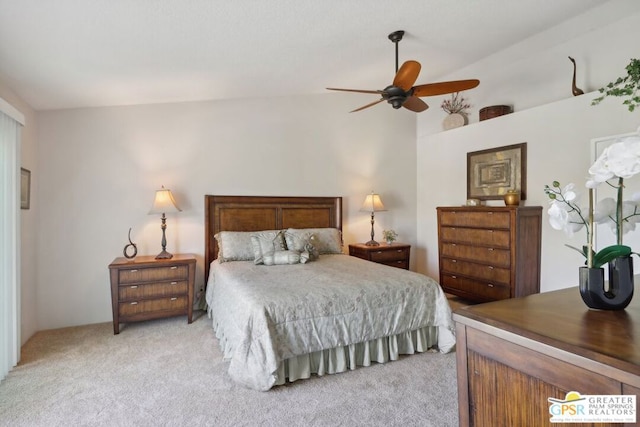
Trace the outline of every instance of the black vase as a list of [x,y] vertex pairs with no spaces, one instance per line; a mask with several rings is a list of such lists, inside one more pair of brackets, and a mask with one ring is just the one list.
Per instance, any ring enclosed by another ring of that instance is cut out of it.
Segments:
[[605,310],[621,310],[626,308],[632,299],[634,286],[633,277],[633,259],[629,256],[615,258],[609,264],[609,282],[608,289],[605,289],[604,272],[603,268],[596,268],[580,267],[580,275],[579,288],[582,299],[589,308]]

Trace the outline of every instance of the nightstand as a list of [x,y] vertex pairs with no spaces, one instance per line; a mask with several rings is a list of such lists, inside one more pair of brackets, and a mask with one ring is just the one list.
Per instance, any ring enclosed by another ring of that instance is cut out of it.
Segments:
[[109,265],[111,286],[114,335],[118,334],[120,323],[134,322],[183,315],[187,315],[188,323],[192,323],[196,260],[195,256],[188,254],[176,254],[170,259],[157,259],[153,256],[139,256],[132,260],[121,257],[117,258]]
[[405,269],[409,269],[410,252],[411,246],[407,244],[395,243],[390,244],[382,243],[378,246],[368,246],[364,244],[349,244],[349,255],[370,261],[391,266]]

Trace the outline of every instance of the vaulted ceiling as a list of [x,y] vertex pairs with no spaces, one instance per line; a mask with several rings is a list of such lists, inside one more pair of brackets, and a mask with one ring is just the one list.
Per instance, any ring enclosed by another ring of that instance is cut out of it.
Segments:
[[380,89],[391,83],[395,70],[395,47],[388,37],[392,31],[403,30],[407,33],[399,46],[400,62],[412,58],[423,64],[418,83],[428,83],[603,4],[606,0],[291,0],[55,0],[0,0],[0,78],[36,110],[234,98],[326,93],[325,86]]

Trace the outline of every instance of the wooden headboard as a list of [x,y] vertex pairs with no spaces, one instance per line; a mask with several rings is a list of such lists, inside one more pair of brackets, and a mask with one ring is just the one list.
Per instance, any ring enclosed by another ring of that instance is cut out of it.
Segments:
[[205,195],[205,284],[208,279],[210,263],[218,257],[218,247],[214,235],[221,231],[254,231],[293,228],[317,228],[332,227],[342,230],[342,197],[280,197],[258,196],[223,196]]

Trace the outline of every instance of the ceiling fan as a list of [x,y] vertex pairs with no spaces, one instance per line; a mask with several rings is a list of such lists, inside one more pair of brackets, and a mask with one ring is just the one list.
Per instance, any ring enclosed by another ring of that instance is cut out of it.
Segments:
[[419,74],[421,67],[419,62],[413,60],[405,61],[399,69],[398,66],[398,44],[402,39],[405,32],[401,30],[390,33],[388,37],[395,45],[396,73],[393,83],[382,90],[366,90],[331,88],[326,88],[330,90],[363,93],[378,94],[382,98],[356,109],[350,112],[355,112],[360,111],[375,105],[386,100],[395,109],[402,107],[415,112],[421,112],[426,110],[429,106],[419,97],[433,96],[457,92],[474,88],[480,84],[478,79],[450,81],[413,86]]

